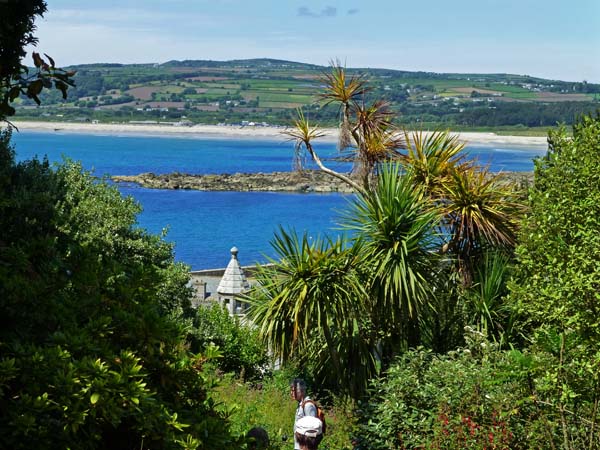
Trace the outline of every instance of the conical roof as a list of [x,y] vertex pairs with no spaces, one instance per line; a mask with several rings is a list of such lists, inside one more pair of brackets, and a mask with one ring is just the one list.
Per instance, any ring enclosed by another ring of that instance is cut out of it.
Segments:
[[235,246],[231,250],[231,259],[217,288],[217,293],[224,295],[240,294],[247,291],[250,287],[243,270],[241,267],[237,258],[238,250]]

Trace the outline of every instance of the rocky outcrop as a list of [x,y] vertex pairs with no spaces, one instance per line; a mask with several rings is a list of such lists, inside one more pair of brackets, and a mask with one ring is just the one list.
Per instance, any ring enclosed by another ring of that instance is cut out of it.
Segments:
[[158,175],[153,173],[144,173],[132,176],[113,176],[112,181],[121,182],[135,183],[147,188],[168,189],[179,189],[217,191],[269,191],[292,192],[337,192],[348,193],[353,191],[350,187],[336,178],[319,171],[305,171],[299,172],[247,173],[198,175],[175,173]]
[[[320,171],[304,171],[302,172],[245,173],[225,174],[195,175],[176,173],[158,175],[153,173],[146,173],[130,176],[113,176],[112,180],[116,182],[135,183],[147,188],[164,189],[202,190],[209,191],[266,191],[289,192],[313,192],[328,193],[335,192],[348,193],[353,192],[349,186],[338,179]],[[533,174],[529,172],[504,172],[501,177],[524,188],[533,182]]]

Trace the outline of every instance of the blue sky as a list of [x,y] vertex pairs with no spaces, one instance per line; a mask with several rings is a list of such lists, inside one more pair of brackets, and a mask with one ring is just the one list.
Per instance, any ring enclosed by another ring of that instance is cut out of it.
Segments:
[[600,82],[600,0],[412,0],[283,1],[246,0],[48,0],[48,13],[38,23],[39,50],[52,55],[60,65],[97,62],[163,62],[173,59],[205,59],[222,60],[264,57],[323,64],[336,57],[350,67],[381,67],[406,70],[471,73],[514,73],[564,80]]

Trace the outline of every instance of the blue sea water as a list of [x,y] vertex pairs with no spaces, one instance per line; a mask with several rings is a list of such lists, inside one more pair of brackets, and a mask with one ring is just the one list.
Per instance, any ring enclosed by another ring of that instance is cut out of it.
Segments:
[[[52,133],[24,131],[14,134],[13,141],[15,141],[19,159],[47,154],[51,161],[61,161],[63,156],[82,162],[85,168],[94,169],[95,175],[134,175],[144,172],[165,173],[180,172],[198,174],[248,172],[248,173],[282,171],[291,171],[292,165],[293,143],[279,140],[247,140],[218,138],[166,137],[160,136],[116,135],[88,134],[57,132]],[[318,147],[325,158],[336,155],[335,145],[326,144]],[[338,169],[344,166],[341,163],[330,162],[331,168]]]
[[[319,234],[338,234],[336,227],[337,211],[342,210],[350,199],[351,195],[247,192],[213,192],[146,189],[130,185],[123,185],[118,188],[125,195],[131,195],[142,205],[143,211],[138,218],[139,225],[154,233],[160,233],[164,228],[168,228],[167,240],[174,242],[176,259],[190,265],[192,269],[224,267],[230,259],[229,249],[235,245],[240,249],[239,257],[242,264],[247,265],[266,261],[266,256],[274,256],[269,243],[278,227],[293,228],[314,237]],[[253,140],[123,135],[112,135],[24,131],[12,135],[18,161],[46,155],[51,162],[60,162],[65,157],[81,162],[85,169],[93,170],[96,175],[130,175],[145,172],[163,173],[180,172],[201,174],[218,173],[290,171],[293,151],[292,143],[273,140]],[[533,169],[532,159],[544,153],[544,148],[520,148],[468,147],[469,154],[479,157],[480,162],[490,164],[493,170],[528,171]],[[326,158],[337,155],[334,143],[316,146],[319,154]],[[328,165],[338,170],[349,168],[342,163],[328,161]]]

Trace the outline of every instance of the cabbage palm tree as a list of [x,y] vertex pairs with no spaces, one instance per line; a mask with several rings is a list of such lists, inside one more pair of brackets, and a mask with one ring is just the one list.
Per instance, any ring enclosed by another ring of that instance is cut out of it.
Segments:
[[447,131],[437,131],[430,133],[419,131],[409,132],[405,130],[403,134],[406,142],[406,151],[400,157],[400,162],[410,173],[415,184],[422,186],[431,197],[435,198],[441,195],[440,189],[443,182],[451,177],[452,173],[470,165],[462,154],[465,144],[458,140],[458,135],[452,135]]
[[492,175],[486,168],[470,167],[463,170],[454,170],[450,176],[442,182],[440,208],[444,230],[447,240],[445,248],[457,258],[457,265],[465,286],[469,286],[472,281],[477,259],[486,248],[513,249],[515,245],[518,220],[523,208],[513,187],[501,181],[501,175]]
[[382,338],[383,360],[401,347],[414,347],[420,343],[420,319],[432,292],[435,257],[433,250],[436,244],[434,231],[438,220],[438,215],[423,189],[413,185],[410,177],[402,176],[400,167],[396,162],[382,167],[375,190],[363,193],[354,200],[341,221],[344,228],[352,230],[361,243],[364,265],[369,268],[370,313],[374,326],[382,335],[391,335],[391,341]]
[[333,64],[331,72],[324,75],[325,90],[320,96],[325,104],[340,104],[342,118],[339,131],[340,140],[339,148],[352,156],[355,164],[353,172],[362,182],[362,188],[349,177],[325,168],[312,146],[312,141],[324,135],[317,127],[311,127],[300,109],[293,128],[284,132],[296,142],[295,153],[295,162],[302,161],[303,151],[308,151],[311,157],[323,171],[344,181],[357,191],[370,188],[372,177],[380,162],[391,161],[399,156],[399,150],[405,147],[404,138],[392,123],[395,115],[386,101],[378,101],[366,105],[363,98],[368,89],[363,76],[347,76],[346,71],[338,62]]
[[[257,279],[259,283],[249,295],[248,300],[251,305],[248,317],[256,326],[275,357],[285,362],[294,357],[305,358],[307,349],[317,343],[318,352],[324,350],[329,366],[323,369],[331,380],[343,378],[342,389],[355,385],[353,366],[347,362],[348,354],[339,343],[356,335],[356,326],[365,315],[365,304],[367,296],[359,271],[360,253],[359,246],[348,246],[341,238],[335,241],[317,238],[311,241],[305,234],[299,238],[295,232],[288,233],[281,228],[271,243],[277,255],[270,265],[258,267]],[[366,353],[361,360],[372,360],[368,346],[362,345]],[[366,377],[362,383],[366,387]]]
[[492,247],[506,249],[514,247],[516,236],[516,226],[522,207],[517,200],[517,194],[513,187],[501,181],[501,176],[491,174],[487,168],[477,166],[475,162],[463,156],[464,143],[447,131],[438,131],[431,133],[415,132],[411,133],[404,131],[408,149],[400,158],[401,163],[410,175],[415,186],[421,186],[435,203],[440,215],[440,234],[442,238],[442,252],[454,257],[464,285],[469,286],[472,281],[477,260],[485,248]]
[[352,145],[352,127],[350,123],[351,110],[354,105],[368,92],[367,81],[363,75],[356,75],[348,76],[345,68],[341,65],[340,61],[331,61],[331,72],[325,72],[321,80],[325,87],[324,92],[318,96],[324,101],[324,106],[333,103],[340,105],[340,113],[341,119],[339,129],[338,149],[342,150]]

